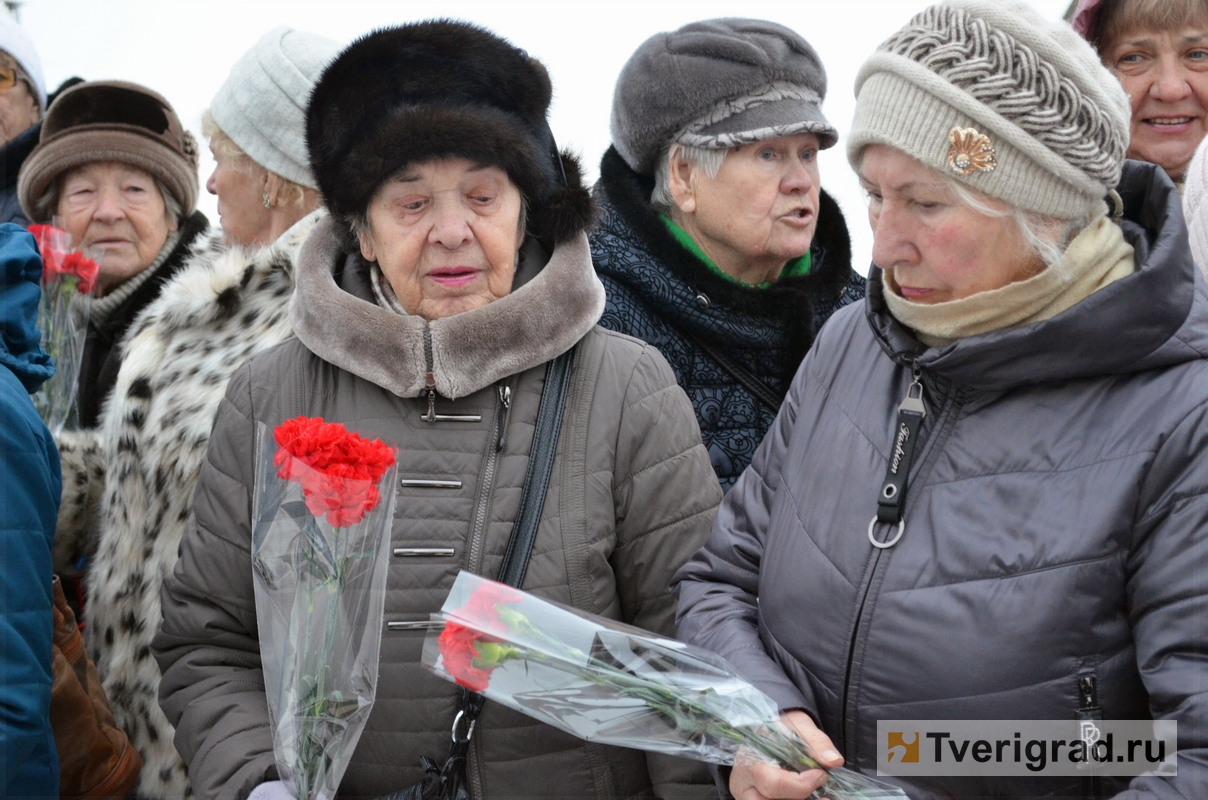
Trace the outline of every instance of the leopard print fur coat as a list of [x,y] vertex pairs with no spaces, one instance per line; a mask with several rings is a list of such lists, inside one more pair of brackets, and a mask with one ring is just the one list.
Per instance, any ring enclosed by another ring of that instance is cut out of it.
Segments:
[[[83,553],[93,552],[87,571],[86,639],[116,720],[142,755],[144,765],[135,793],[139,798],[191,798],[185,767],[173,746],[173,729],[156,702],[161,674],[149,649],[160,622],[160,586],[176,564],[178,545],[192,509],[192,498],[216,412],[232,373],[253,355],[293,336],[287,311],[294,284],[294,263],[305,237],[325,212],[321,209],[304,218],[271,245],[253,252],[224,247],[218,233],[201,242],[189,262],[132,326],[124,343],[122,368],[97,430],[60,436],[65,480],[56,563],[64,566]],[[99,491],[101,504],[95,512],[89,505]]]

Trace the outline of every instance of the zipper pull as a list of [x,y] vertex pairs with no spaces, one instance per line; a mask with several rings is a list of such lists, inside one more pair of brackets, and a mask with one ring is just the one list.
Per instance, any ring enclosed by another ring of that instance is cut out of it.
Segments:
[[503,385],[498,388],[499,400],[502,406],[504,413],[499,429],[499,437],[497,443],[497,452],[503,450],[506,444],[506,439],[511,406],[512,390],[510,385]]
[[899,406],[899,414],[908,413],[917,415],[920,422],[926,415],[926,409],[922,399],[924,389],[921,381],[922,371],[916,362],[912,362],[912,371],[913,381],[909,386],[905,397]]
[[432,338],[430,328],[424,327],[423,340],[427,370],[425,381],[428,403],[428,409],[427,414],[423,416],[423,420],[429,423],[436,422],[435,405],[436,394],[435,389],[434,364]]
[[[895,546],[903,535],[905,523],[903,517],[909,473],[913,461],[916,442],[926,410],[923,398],[922,369],[913,360],[911,364],[913,380],[898,408],[896,424],[885,478],[879,494],[876,514],[869,523],[868,532],[869,541],[875,548],[886,549]],[[876,538],[875,529],[878,523],[897,527],[896,533],[892,533],[889,538],[883,540]]]
[[[1090,749],[1103,738],[1099,723],[1103,720],[1103,712],[1098,703],[1096,678],[1092,676],[1079,676],[1078,683],[1080,702],[1077,714],[1079,722],[1079,735],[1088,752],[1087,762],[1080,763],[1077,768],[1081,771],[1091,770],[1095,762],[1089,755]],[[1087,800],[1097,800],[1102,797],[1101,777],[1097,774],[1082,776],[1083,797]]]

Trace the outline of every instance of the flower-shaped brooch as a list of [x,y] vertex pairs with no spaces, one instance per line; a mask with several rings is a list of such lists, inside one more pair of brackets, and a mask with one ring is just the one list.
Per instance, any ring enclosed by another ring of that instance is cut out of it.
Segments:
[[995,152],[989,137],[972,128],[953,127],[949,133],[951,145],[948,155],[948,165],[957,174],[967,176],[976,172],[989,172],[994,170],[996,166]]

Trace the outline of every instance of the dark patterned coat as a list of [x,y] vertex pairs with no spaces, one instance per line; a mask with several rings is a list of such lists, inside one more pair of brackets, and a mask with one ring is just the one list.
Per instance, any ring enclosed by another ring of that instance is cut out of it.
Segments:
[[846,223],[834,199],[822,192],[817,229],[811,251],[813,267],[807,276],[782,280],[766,289],[744,286],[715,274],[673,238],[649,202],[654,181],[631,170],[612,147],[604,156],[595,195],[601,210],[601,223],[591,237],[592,260],[608,294],[601,326],[642,339],[660,348],[693,405],[712,464],[724,491],[730,488],[749,462],[776,415],[707,354],[691,337],[701,340],[733,359],[782,397],[818,330],[835,309],[864,297],[864,279],[851,270],[851,245]]

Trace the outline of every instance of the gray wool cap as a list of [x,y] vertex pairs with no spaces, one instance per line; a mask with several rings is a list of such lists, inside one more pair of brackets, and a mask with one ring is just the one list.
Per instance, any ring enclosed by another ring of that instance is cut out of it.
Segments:
[[228,77],[211,103],[210,112],[222,132],[256,163],[297,184],[314,189],[318,187],[310,170],[305,137],[305,114],[311,93],[324,68],[343,49],[341,44],[325,36],[279,27],[263,35],[257,43],[234,64]]
[[644,42],[626,62],[616,83],[610,125],[612,142],[626,163],[640,174],[653,175],[659,153],[673,142],[711,149],[722,149],[806,131],[818,134],[822,149],[835,145],[838,131],[827,121],[820,108],[826,93],[826,74],[819,57],[806,40],[787,27],[764,20],[728,18],[689,23],[675,31],[656,34]]
[[1093,49],[1066,24],[1048,21],[1019,0],[950,0],[923,10],[877,49],[856,76],[857,108],[847,143],[848,159],[858,170],[866,145],[885,144],[984,193],[1031,212],[1060,219],[1077,219],[1102,207],[1103,198],[1119,183],[1129,137],[1130,105],[1118,81],[1102,65]]

